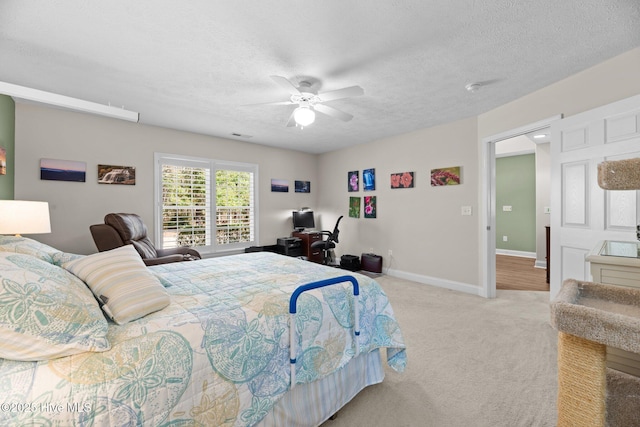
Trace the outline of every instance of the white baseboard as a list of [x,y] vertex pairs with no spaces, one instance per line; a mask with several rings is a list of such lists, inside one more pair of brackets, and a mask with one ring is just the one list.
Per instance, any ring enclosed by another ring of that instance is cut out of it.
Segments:
[[496,249],[496,254],[499,255],[503,255],[514,256],[518,257],[531,258],[535,259],[536,257],[536,253],[534,252],[519,251],[511,250],[500,249]]
[[534,262],[534,267],[536,268],[547,269],[547,262],[542,260],[538,260],[536,258],[536,253],[532,252],[519,251],[499,249],[496,249],[496,255],[504,255],[520,257],[536,259],[535,264]]
[[444,288],[467,293],[480,296],[483,296],[483,289],[479,286],[472,285],[470,284],[443,279],[392,269],[387,269],[385,272],[387,275],[420,283]]
[[547,263],[546,261],[536,260],[534,266],[536,268],[546,269],[547,267]]

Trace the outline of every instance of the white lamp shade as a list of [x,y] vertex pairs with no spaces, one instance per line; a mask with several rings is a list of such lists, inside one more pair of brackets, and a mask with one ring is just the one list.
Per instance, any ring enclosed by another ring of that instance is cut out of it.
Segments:
[[48,202],[12,200],[0,200],[0,234],[31,234],[50,233],[51,231]]
[[298,107],[294,113],[294,119],[298,125],[303,126],[307,126],[313,123],[315,119],[315,112],[307,107]]

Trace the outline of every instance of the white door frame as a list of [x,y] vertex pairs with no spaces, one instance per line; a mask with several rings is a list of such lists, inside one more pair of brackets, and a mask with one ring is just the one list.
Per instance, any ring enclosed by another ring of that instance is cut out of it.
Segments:
[[482,179],[481,198],[481,242],[480,254],[481,252],[482,288],[481,295],[487,298],[496,298],[496,250],[495,231],[496,227],[495,164],[495,143],[532,132],[550,127],[551,123],[562,118],[562,115],[556,115],[552,117],[481,139],[481,175]]

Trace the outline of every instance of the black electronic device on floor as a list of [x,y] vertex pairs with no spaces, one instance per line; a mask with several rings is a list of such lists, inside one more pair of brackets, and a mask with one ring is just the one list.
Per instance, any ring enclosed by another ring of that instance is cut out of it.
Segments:
[[357,271],[361,269],[361,265],[360,258],[355,255],[350,255],[342,255],[340,261],[340,267],[347,270],[352,271]]
[[301,239],[294,237],[285,237],[277,239],[277,244],[280,253],[289,256],[297,257],[302,255]]

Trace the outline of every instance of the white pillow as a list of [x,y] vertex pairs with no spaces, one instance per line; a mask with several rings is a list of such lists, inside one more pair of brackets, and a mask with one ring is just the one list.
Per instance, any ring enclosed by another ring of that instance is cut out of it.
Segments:
[[90,255],[65,263],[63,267],[81,279],[87,284],[101,304],[104,311],[115,323],[122,324],[143,317],[150,313],[160,310],[168,305],[170,301],[168,293],[157,278],[148,270],[137,251],[130,244],[112,250]]

